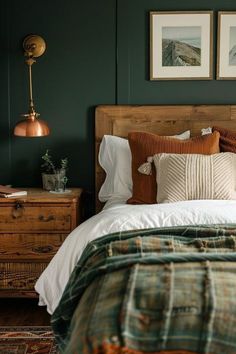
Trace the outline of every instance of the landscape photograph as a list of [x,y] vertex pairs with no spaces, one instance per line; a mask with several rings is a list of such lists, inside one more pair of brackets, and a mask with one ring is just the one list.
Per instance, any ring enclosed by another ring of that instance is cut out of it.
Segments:
[[[201,26],[180,26],[176,27],[172,26],[162,27],[162,66],[201,66]],[[235,38],[236,31],[233,38]]]
[[236,64],[236,26],[232,26],[231,25],[229,34],[230,36],[229,54],[229,65],[231,66],[235,66]]

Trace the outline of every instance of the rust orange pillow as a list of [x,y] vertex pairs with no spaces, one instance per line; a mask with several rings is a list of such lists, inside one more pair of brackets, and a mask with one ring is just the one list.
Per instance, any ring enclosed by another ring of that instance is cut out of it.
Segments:
[[220,147],[220,151],[223,152],[231,152],[236,153],[236,131],[230,130],[225,128],[214,126],[212,129],[212,131],[216,131],[220,133],[220,143],[219,141]]
[[147,161],[147,157],[160,153],[182,153],[189,154],[187,153],[204,154],[213,154],[219,152],[219,143],[220,133],[216,131],[214,133],[202,136],[198,136],[187,140],[179,140],[175,138],[160,136],[145,132],[130,132],[128,135],[128,139],[132,156],[132,169],[133,191],[132,197],[126,202],[129,204],[152,204],[156,203],[157,188],[156,183],[156,175],[154,165],[152,168],[152,174],[149,176],[141,174],[138,170],[139,166]]

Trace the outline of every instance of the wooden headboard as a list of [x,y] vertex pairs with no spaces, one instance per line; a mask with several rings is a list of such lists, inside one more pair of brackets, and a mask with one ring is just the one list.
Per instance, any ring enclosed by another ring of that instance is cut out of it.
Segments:
[[[105,134],[127,137],[129,131],[145,131],[159,134],[160,135],[172,135],[177,134],[189,129],[191,130],[191,136],[200,134],[201,129],[210,126],[217,125],[236,130],[236,105],[149,105],[145,106],[129,105],[104,105],[96,107],[95,128],[95,140],[96,138],[95,149],[95,175],[96,197],[106,175],[98,163],[98,154],[99,148],[102,138]],[[96,212],[101,210],[102,205],[96,198]]]

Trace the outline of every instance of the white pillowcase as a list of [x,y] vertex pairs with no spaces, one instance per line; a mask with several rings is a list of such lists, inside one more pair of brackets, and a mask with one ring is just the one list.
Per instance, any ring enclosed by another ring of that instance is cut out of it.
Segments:
[[[106,177],[104,182],[99,192],[98,197],[101,202],[105,202],[109,200],[117,198],[121,199],[125,201],[132,196],[132,188],[133,184],[132,182],[131,155],[131,151],[129,145],[128,140],[120,137],[108,135],[104,135],[100,146],[98,158],[100,166],[103,168],[106,173]],[[185,140],[190,138],[190,129],[178,135],[172,136],[181,140]]]
[[98,197],[101,202],[105,202],[111,199],[116,198],[122,198],[126,200],[131,197],[132,193],[132,184],[131,161],[131,153],[129,145],[128,140],[120,137],[108,135],[104,135],[100,146],[98,159],[101,166],[106,173],[106,177],[104,182],[100,189]]
[[212,133],[212,127],[208,127],[206,128],[202,128],[201,131],[201,135],[207,135]]

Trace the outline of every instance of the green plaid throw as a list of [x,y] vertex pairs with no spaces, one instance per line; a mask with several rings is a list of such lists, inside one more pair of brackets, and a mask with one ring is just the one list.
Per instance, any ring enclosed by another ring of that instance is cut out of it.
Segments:
[[119,349],[113,353],[133,353],[184,350],[199,353],[236,354],[236,225],[213,225],[211,226],[179,227],[159,228],[116,233],[99,238],[88,245],[70,278],[59,305],[52,317],[52,326],[61,351],[68,354],[75,353],[84,354],[109,353],[101,349],[111,346]]

